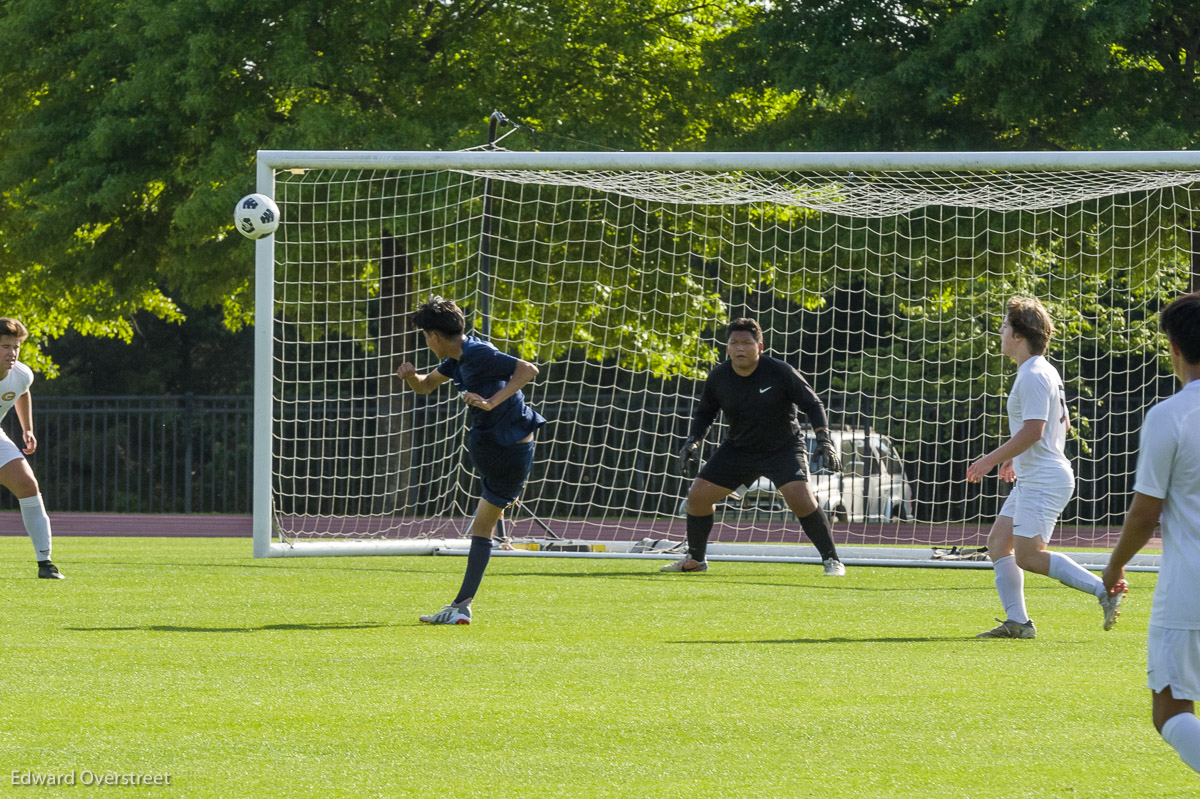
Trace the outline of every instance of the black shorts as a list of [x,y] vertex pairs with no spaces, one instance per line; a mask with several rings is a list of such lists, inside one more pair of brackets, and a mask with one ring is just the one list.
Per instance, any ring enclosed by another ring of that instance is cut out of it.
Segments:
[[750,486],[758,477],[767,477],[777,488],[795,481],[808,481],[808,456],[803,442],[797,440],[794,445],[771,452],[748,451],[732,447],[725,443],[721,444],[699,472],[699,477],[721,487],[733,490],[742,485]]
[[495,506],[505,508],[518,497],[531,470],[533,460],[534,444],[532,440],[505,446],[496,443],[490,436],[477,434],[473,431],[468,436],[468,451],[481,481],[480,493],[483,499]]

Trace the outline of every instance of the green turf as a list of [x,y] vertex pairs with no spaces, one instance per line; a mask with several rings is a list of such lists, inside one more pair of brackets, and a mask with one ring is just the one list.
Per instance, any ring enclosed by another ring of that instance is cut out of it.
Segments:
[[[648,562],[496,558],[489,568],[470,627],[427,627],[415,619],[453,598],[465,561],[460,557],[252,560],[249,540],[58,539],[55,559],[69,578],[63,582],[36,581],[26,539],[0,538],[0,638],[4,655],[0,708],[1,793],[212,797],[339,796],[1019,797],[1194,796],[1200,781],[1153,732],[1144,682],[1144,643],[1154,575],[1132,574],[1130,599],[1117,630],[1104,634],[1095,601],[1045,578],[1029,577],[1026,595],[1040,635],[1034,642],[973,640],[999,611],[988,571],[852,568],[843,580],[823,578],[816,566],[717,563],[704,575],[659,575]],[[11,788],[12,774],[79,775],[170,774],[170,788]]]

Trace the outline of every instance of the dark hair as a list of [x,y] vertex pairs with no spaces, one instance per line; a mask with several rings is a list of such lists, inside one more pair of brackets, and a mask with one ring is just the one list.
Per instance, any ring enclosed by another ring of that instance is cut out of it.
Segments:
[[28,331],[22,323],[16,319],[4,317],[0,317],[0,336],[12,336],[17,338],[23,342],[28,336]]
[[1049,313],[1038,299],[1026,297],[1013,297],[1008,302],[1006,308],[1008,322],[1013,332],[1026,340],[1032,355],[1041,355],[1045,353],[1048,343],[1054,332],[1053,322]]
[[1200,363],[1200,290],[1179,297],[1164,309],[1160,316],[1160,328],[1179,349],[1185,361],[1193,365]]
[[743,331],[752,333],[756,341],[761,344],[763,340],[762,330],[758,323],[753,319],[743,317],[735,319],[728,327],[727,334],[727,340],[734,332]]
[[431,295],[428,301],[419,306],[412,316],[410,321],[413,327],[427,332],[435,331],[447,336],[462,335],[466,329],[464,314],[453,301],[444,299],[436,295]]

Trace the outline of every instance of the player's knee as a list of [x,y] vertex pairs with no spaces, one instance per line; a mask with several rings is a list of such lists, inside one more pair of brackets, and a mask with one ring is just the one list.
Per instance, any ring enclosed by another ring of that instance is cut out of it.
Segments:
[[36,496],[40,491],[40,487],[36,479],[31,472],[26,472],[13,475],[9,475],[4,484],[13,494],[18,499],[23,499],[29,497]]
[[1036,553],[1032,553],[1017,549],[1014,553],[1017,566],[1026,571],[1030,571],[1034,570],[1037,563]]
[[712,515],[715,511],[715,506],[712,502],[707,502],[705,498],[693,492],[689,492],[685,504],[685,510],[688,515],[697,516],[703,516]]

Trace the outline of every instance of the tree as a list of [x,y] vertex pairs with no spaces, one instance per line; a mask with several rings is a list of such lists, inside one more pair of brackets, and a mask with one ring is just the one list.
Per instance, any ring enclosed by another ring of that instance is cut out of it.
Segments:
[[[255,149],[425,149],[479,144],[488,113],[498,107],[562,134],[623,147],[671,147],[702,139],[711,98],[696,75],[700,43],[733,21],[748,2],[728,7],[676,0],[537,0],[519,4],[494,0],[410,3],[397,0],[364,0],[243,3],[131,0],[113,5],[80,0],[11,0],[0,6],[0,197],[4,210],[0,265],[7,276],[0,291],[3,312],[22,315],[36,336],[59,336],[66,330],[130,339],[132,317],[141,310],[169,320],[181,320],[180,303],[221,306],[227,324],[235,329],[251,320],[252,250],[231,230],[231,210],[236,198],[252,189]],[[36,366],[54,369],[34,348],[30,354]]]
[[1192,4],[1172,1],[1102,0],[1088,3],[1065,3],[1052,0],[918,0],[881,4],[872,0],[821,1],[787,0],[764,5],[752,23],[707,47],[709,63],[726,101],[760,109],[754,125],[731,119],[715,136],[725,144],[754,147],[767,143],[788,149],[907,150],[1175,149],[1195,144],[1200,133],[1200,75],[1196,71],[1200,25]]

